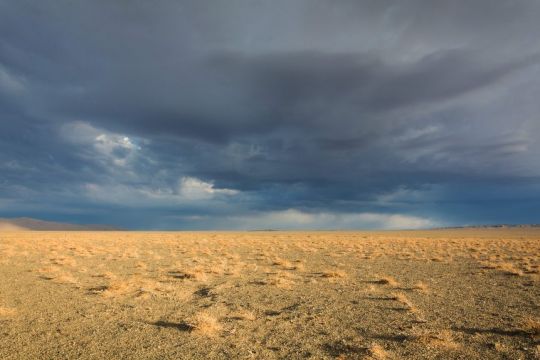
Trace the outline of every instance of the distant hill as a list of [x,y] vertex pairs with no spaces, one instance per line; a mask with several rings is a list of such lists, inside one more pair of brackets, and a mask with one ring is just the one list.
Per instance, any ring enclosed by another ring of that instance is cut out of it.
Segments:
[[492,229],[505,228],[540,228],[540,224],[495,224],[491,225],[476,225],[462,226],[446,227],[434,228],[437,229],[489,229],[494,228]]
[[112,226],[102,225],[80,225],[46,221],[30,218],[21,217],[23,218],[0,218],[0,231],[74,231],[106,231],[123,230]]

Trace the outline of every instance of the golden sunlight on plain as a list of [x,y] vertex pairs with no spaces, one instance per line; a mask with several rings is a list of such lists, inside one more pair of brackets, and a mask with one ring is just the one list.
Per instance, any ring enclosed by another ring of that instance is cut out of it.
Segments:
[[0,359],[41,359],[64,358],[215,359],[230,358],[253,359],[433,359],[532,359],[540,355],[540,229],[463,229],[389,232],[198,232],[0,232]]

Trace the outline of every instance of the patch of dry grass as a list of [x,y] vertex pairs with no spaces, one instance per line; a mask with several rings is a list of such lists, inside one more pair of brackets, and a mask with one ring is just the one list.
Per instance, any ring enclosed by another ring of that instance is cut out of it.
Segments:
[[203,282],[208,280],[208,275],[204,269],[200,268],[195,268],[191,270],[179,271],[172,271],[170,272],[171,276],[172,276],[177,279],[182,279],[193,280]]
[[343,278],[347,277],[347,273],[345,271],[338,269],[331,269],[333,270],[328,270],[324,271],[321,273],[321,277],[330,278]]
[[412,301],[403,293],[393,293],[391,296],[392,299],[399,302],[400,303],[405,307],[405,309],[409,311],[416,312],[417,310]]
[[255,321],[257,318],[256,314],[252,311],[244,309],[245,310],[242,310],[235,312],[234,317],[236,317],[243,320],[251,321]]
[[292,268],[293,265],[292,264],[289,260],[281,259],[282,258],[277,258],[273,260],[272,265],[277,266],[281,266],[285,268]]
[[498,264],[497,269],[498,269],[505,274],[513,276],[522,276],[524,275],[523,271],[519,269],[512,263],[509,262],[506,262]]
[[[474,352],[480,358],[533,358],[540,327],[535,308],[521,305],[533,303],[540,284],[540,229],[502,232],[478,231],[447,231],[359,233],[354,232],[166,233],[28,233],[0,236],[0,258],[9,254],[9,261],[0,262],[0,304],[17,308],[0,307],[0,327],[8,336],[0,337],[0,358],[13,353],[27,359],[38,353],[47,358],[74,352],[73,345],[63,341],[65,334],[88,347],[103,349],[102,357],[149,358],[173,357],[180,354],[186,358],[246,357],[259,358],[294,358],[308,355],[316,359],[345,358],[465,358]],[[507,329],[503,322],[493,325],[490,314],[501,314],[516,319],[527,319]],[[485,264],[482,271],[471,271],[471,264]],[[469,301],[470,297],[482,298],[482,306]],[[156,319],[173,319],[169,321],[151,322]],[[24,323],[16,315],[24,314]],[[50,332],[53,323],[57,332]]]
[[390,357],[390,353],[382,346],[378,344],[374,343],[369,346],[369,347],[367,351],[368,353],[367,359],[380,360],[388,359]]
[[539,337],[540,335],[540,320],[538,319],[530,318],[526,318],[522,323],[522,327],[524,331],[530,334],[535,337]]
[[192,332],[203,336],[208,336],[212,337],[217,335],[222,329],[222,326],[219,322],[217,318],[210,314],[206,312],[199,312],[192,317],[187,323],[192,330]]
[[76,284],[78,283],[78,279],[73,276],[72,274],[68,273],[60,273],[52,278],[52,281],[61,284]]
[[429,288],[427,284],[421,281],[417,281],[413,286],[413,289],[416,290],[417,290],[423,293],[427,293],[429,292]]
[[[482,269],[491,270],[498,270],[505,275],[521,277],[525,275],[525,272],[516,265],[515,263],[507,261],[500,261],[500,259],[489,259],[491,260],[482,261],[480,262]],[[525,269],[527,273],[531,274],[535,273],[533,270],[532,265],[524,261],[521,265]]]
[[0,318],[8,318],[16,316],[18,312],[17,313],[17,309],[9,307],[0,306]]
[[440,348],[450,350],[454,350],[460,348],[460,344],[455,341],[454,335],[452,331],[443,329],[441,330],[416,330],[413,335],[412,339],[417,343],[424,345],[424,346]]
[[374,282],[379,284],[386,285],[393,287],[395,287],[399,286],[399,282],[393,277],[389,276],[381,276],[379,279],[374,281]]
[[271,275],[268,279],[267,283],[273,285],[274,285],[280,288],[290,290],[294,287],[296,283],[295,278],[296,280],[295,276],[287,272],[281,271],[279,271],[279,272],[271,274]]

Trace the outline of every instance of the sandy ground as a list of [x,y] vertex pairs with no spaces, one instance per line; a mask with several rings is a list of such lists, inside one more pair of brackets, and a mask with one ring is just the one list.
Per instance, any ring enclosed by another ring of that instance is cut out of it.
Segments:
[[330,359],[535,359],[540,358],[540,229],[481,229],[407,232],[269,232],[217,233],[67,232],[0,232],[0,359]]

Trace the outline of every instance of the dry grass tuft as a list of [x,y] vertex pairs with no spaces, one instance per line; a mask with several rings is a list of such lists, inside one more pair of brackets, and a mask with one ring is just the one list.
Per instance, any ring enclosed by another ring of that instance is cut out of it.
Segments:
[[172,276],[178,279],[186,279],[198,281],[206,281],[208,278],[207,274],[201,269],[196,269],[192,270],[184,271],[179,271],[171,272]]
[[291,262],[287,260],[279,258],[277,258],[273,260],[272,265],[277,266],[282,266],[282,267],[291,269],[293,266]]
[[384,349],[381,345],[374,343],[368,349],[368,355],[369,353],[368,359],[381,360],[389,358],[389,352]]
[[493,342],[493,347],[495,350],[496,351],[500,353],[508,353],[510,349],[509,348],[508,346],[504,344],[499,342],[495,342],[494,344]]
[[504,274],[514,276],[522,276],[524,275],[523,271],[515,267],[515,265],[511,263],[507,262],[503,263],[498,264],[497,268],[503,272]]
[[241,319],[251,321],[255,321],[257,318],[254,312],[247,310],[242,310],[241,312],[240,310],[236,316]]
[[215,336],[218,332],[222,330],[222,326],[217,319],[208,313],[204,312],[200,312],[195,314],[191,320],[187,322],[192,332],[205,336]]
[[111,281],[108,285],[104,286],[100,286],[90,289],[90,292],[97,294],[101,294],[103,297],[110,298],[121,296],[127,294],[130,290],[130,285],[125,281],[120,280],[116,281]]
[[52,266],[46,266],[48,267],[43,267],[36,270],[35,271],[41,274],[47,274],[54,273],[60,271],[60,268]]
[[0,318],[6,317],[13,317],[17,315],[17,311],[15,308],[5,307],[0,306]]
[[402,293],[395,293],[391,295],[392,299],[397,301],[403,305],[405,306],[406,310],[412,311],[416,311],[417,310],[416,308],[410,299],[408,299],[406,295]]
[[65,265],[74,267],[78,265],[77,264],[76,260],[70,257],[59,257],[61,258],[56,258],[50,259],[51,264],[62,266],[66,266]]
[[105,271],[107,272],[100,273],[96,275],[92,276],[95,277],[107,279],[116,279],[116,275],[113,273],[109,271]]
[[136,268],[143,270],[147,269],[147,264],[143,262],[137,262],[135,265]]
[[347,276],[347,273],[344,271],[336,269],[337,270],[332,270],[324,271],[321,273],[321,277],[330,278],[343,278]]
[[492,262],[486,261],[481,263],[483,269],[488,269],[492,270],[493,269],[497,269],[497,264]]
[[53,282],[61,284],[77,284],[78,282],[78,280],[72,275],[68,273],[62,273],[52,279]]
[[295,276],[286,272],[280,271],[269,278],[268,283],[284,289],[291,290],[295,284]]
[[501,271],[504,274],[512,276],[524,276],[524,272],[520,269],[516,267],[514,263],[508,262],[485,261],[484,260],[481,264],[482,269],[492,270],[496,269]]
[[383,276],[379,278],[381,279],[375,281],[375,283],[381,284],[384,285],[388,285],[393,287],[397,287],[399,284],[399,282],[394,278],[390,276]]
[[429,331],[423,331],[417,332],[413,337],[415,342],[430,347],[435,347],[450,350],[459,348],[460,346],[455,340],[452,331],[448,330],[441,330],[437,332]]
[[536,359],[540,359],[540,345],[536,345],[535,352],[534,350],[534,355]]
[[528,318],[523,321],[523,322],[522,326],[524,331],[536,337],[540,336],[540,320],[536,319]]
[[414,290],[417,290],[424,293],[428,293],[429,291],[428,285],[423,282],[419,281],[420,282],[415,283],[413,287]]

